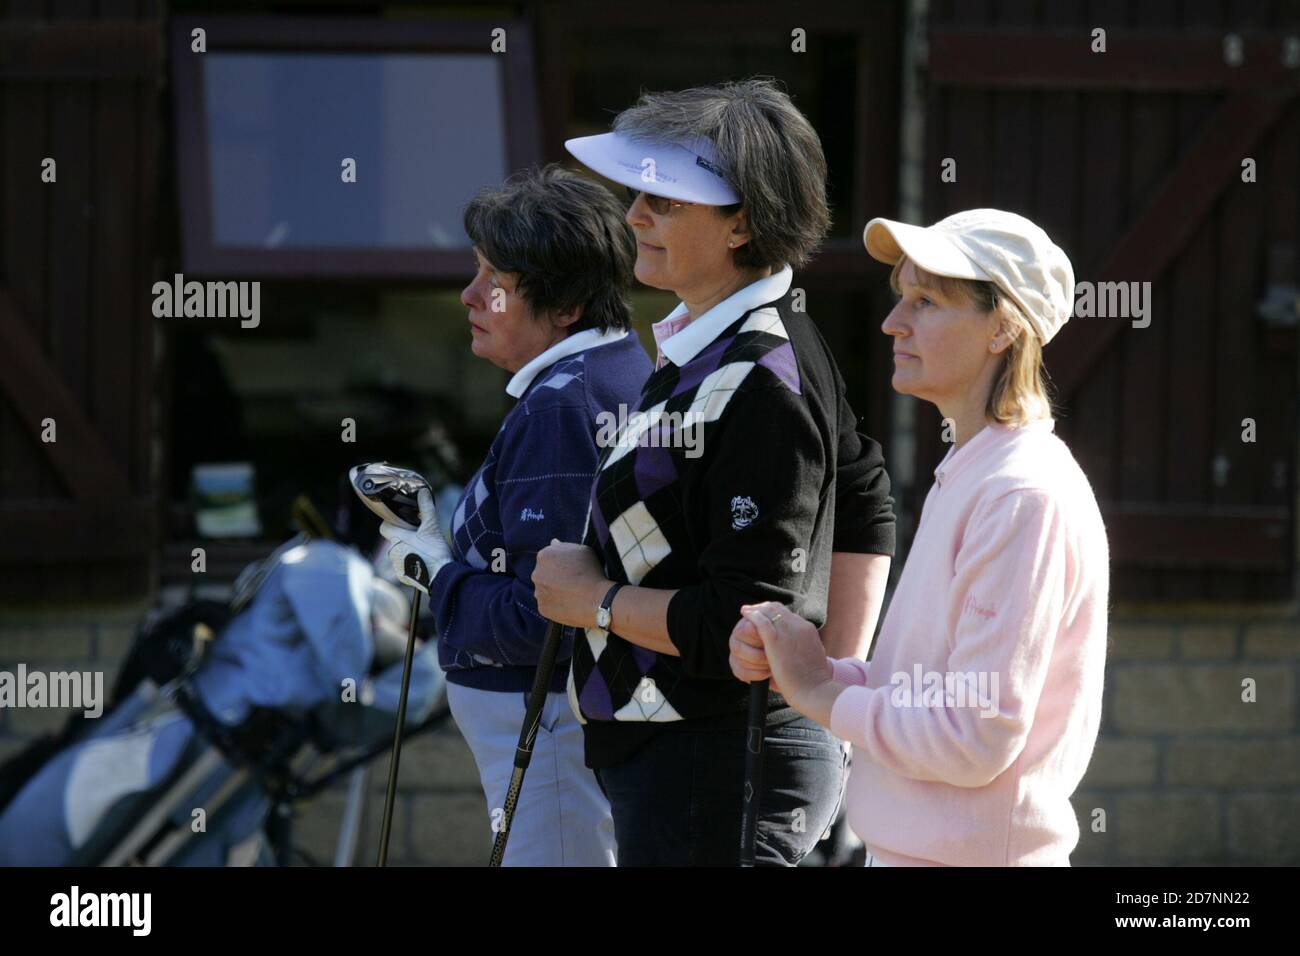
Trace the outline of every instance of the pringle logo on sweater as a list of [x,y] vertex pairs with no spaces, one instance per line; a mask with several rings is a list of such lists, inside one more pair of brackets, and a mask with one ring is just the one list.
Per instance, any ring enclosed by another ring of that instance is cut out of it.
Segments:
[[996,608],[992,606],[981,605],[974,596],[968,595],[962,606],[963,614],[973,614],[986,619],[993,619],[996,615]]
[[730,504],[733,530],[740,530],[753,523],[757,519],[759,512],[758,508],[753,499],[747,496],[736,496],[731,499]]

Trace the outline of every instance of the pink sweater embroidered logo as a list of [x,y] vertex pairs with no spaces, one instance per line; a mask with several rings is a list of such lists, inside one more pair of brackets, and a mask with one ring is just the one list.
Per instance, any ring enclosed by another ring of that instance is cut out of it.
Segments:
[[963,611],[967,613],[972,613],[988,619],[990,619],[996,616],[996,611],[994,607],[981,605],[977,599],[973,596],[968,596],[963,606]]
[[[835,660],[835,679],[851,685],[834,701],[830,729],[855,748],[846,797],[850,824],[879,860],[890,865],[1066,865],[1080,834],[1070,799],[1091,758],[1101,718],[1110,558],[1105,530],[1090,484],[1048,419],[1014,429],[992,424],[945,457],[923,507],[918,529],[871,661]],[[949,685],[992,677],[992,707],[978,707],[982,694],[972,694],[969,706],[949,692],[898,704],[896,675],[937,671]]]

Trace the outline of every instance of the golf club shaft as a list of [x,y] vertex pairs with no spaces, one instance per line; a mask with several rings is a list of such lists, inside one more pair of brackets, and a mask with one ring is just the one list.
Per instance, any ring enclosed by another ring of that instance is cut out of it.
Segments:
[[420,607],[421,593],[419,589],[411,588],[413,593],[407,646],[405,656],[393,748],[390,763],[388,784],[381,831],[379,852],[377,866],[384,867],[386,863],[402,740],[416,637],[416,628]]
[[763,743],[769,686],[769,682],[765,680],[750,684],[749,708],[747,725],[741,836],[739,866],[744,867],[754,867],[758,817],[763,775]]
[[502,815],[491,853],[489,867],[500,867],[503,861],[510,830],[526,772],[530,762],[542,712],[545,705],[563,635],[563,627],[552,621],[548,627],[519,738],[512,775],[502,810]]

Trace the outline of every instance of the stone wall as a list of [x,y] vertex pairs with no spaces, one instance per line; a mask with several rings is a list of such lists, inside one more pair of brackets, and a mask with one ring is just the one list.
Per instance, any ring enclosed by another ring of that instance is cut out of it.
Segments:
[[[1088,772],[1073,800],[1081,831],[1075,865],[1300,864],[1300,620],[1294,607],[1229,609],[1187,606],[1148,610],[1118,607],[1112,617],[1101,735]],[[484,865],[492,842],[486,807],[471,754],[451,720],[404,746],[389,857],[390,865]],[[23,661],[29,670],[102,670],[107,693],[126,654],[142,605],[0,613],[0,670],[12,671]],[[345,784],[298,808],[295,842],[322,863],[332,861],[346,801]],[[0,762],[8,758],[37,736],[60,729],[69,711],[0,708]],[[376,853],[388,768],[386,753],[372,764],[366,820],[358,850],[358,862],[371,866]],[[1256,701],[1242,702],[1244,678],[1254,679]]]
[[[1073,799],[1081,833],[1075,864],[1300,864],[1300,623],[1293,608],[1224,610],[1173,607],[1155,611],[1117,609],[1112,616],[1101,735],[1086,777]],[[1255,702],[1243,701],[1245,679],[1253,679]]]

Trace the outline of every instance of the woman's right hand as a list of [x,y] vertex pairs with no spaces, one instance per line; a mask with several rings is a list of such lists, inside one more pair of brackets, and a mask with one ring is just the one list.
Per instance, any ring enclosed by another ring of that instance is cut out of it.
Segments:
[[[428,488],[422,488],[417,492],[421,523],[418,529],[411,530],[389,522],[381,523],[380,534],[393,544],[388,553],[389,560],[399,580],[428,594],[428,585],[439,570],[453,559],[439,524],[433,497]],[[408,575],[408,571],[414,573],[422,571],[423,581]],[[419,561],[408,567],[408,560],[412,555]]]
[[730,655],[729,662],[734,675],[740,680],[749,683],[765,680],[770,681],[770,689],[780,693],[780,689],[772,678],[762,641],[753,624],[743,616],[734,627],[729,640]]

